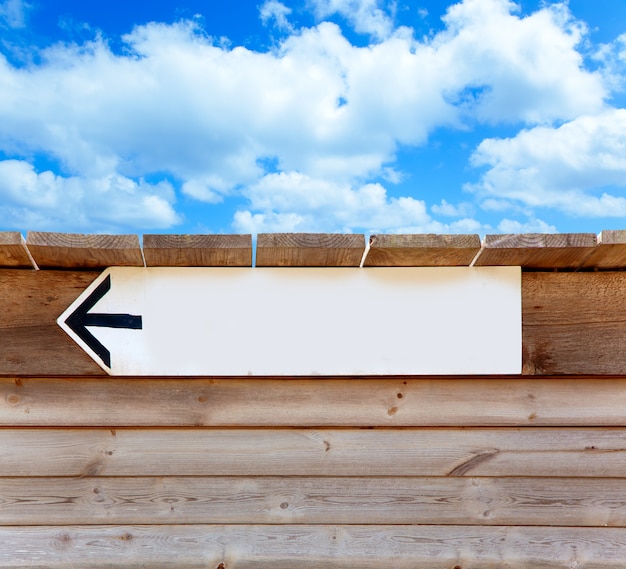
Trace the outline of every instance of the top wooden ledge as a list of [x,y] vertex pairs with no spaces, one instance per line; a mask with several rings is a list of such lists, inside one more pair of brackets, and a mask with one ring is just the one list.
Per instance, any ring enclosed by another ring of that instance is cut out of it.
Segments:
[[[590,233],[552,234],[487,235],[481,243],[479,235],[445,235],[423,234],[397,235],[372,235],[366,249],[364,235],[304,233],[296,234],[258,234],[256,255],[256,267],[359,267],[508,266],[518,266],[531,270],[626,270],[626,230],[603,231],[598,237]],[[93,235],[29,232],[25,241],[19,232],[0,232],[0,268],[49,268],[95,270],[110,266],[249,267],[253,264],[252,235],[143,235],[143,249],[137,235]]]

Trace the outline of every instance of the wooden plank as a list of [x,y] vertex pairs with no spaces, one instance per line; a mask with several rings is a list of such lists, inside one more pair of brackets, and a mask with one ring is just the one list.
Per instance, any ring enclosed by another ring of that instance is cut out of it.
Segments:
[[626,428],[565,429],[549,428],[455,429],[168,429],[103,429],[5,428],[0,430],[0,476],[232,476],[282,475],[287,476],[505,476],[623,477],[626,468]]
[[159,266],[194,267],[198,266],[225,267],[252,267],[252,242],[251,235],[161,235],[145,234],[143,238],[143,250],[146,266]]
[[394,235],[379,234],[370,236],[370,247],[364,262],[365,267],[384,266],[468,266],[481,248],[479,235],[446,235],[424,234]]
[[98,269],[110,266],[144,266],[142,254],[137,235],[118,235],[74,234],[39,232],[27,232],[27,245],[35,261],[40,268]]
[[[341,427],[396,426],[626,426],[626,378],[474,378],[418,379],[396,378],[335,379],[321,378],[299,379],[138,378],[52,377],[9,377],[0,378],[0,426],[164,426],[250,427],[309,426]],[[74,412],[68,413],[68,401],[72,402]]]
[[2,523],[7,525],[142,524],[345,524],[453,524],[478,525],[539,525],[617,527],[626,527],[625,478],[520,478],[312,477],[99,477],[95,478],[0,478],[0,510]]
[[284,234],[259,234],[257,241],[256,267],[302,267],[307,266],[330,267],[359,267],[365,248],[365,235],[357,234],[286,233]]
[[626,374],[626,278],[623,272],[595,272],[591,273],[524,273],[522,282],[523,328],[523,374]]
[[158,569],[175,567],[179,569],[294,569],[346,568],[375,569],[388,566],[397,569],[459,569],[473,567],[484,569],[553,569],[560,567],[571,569],[623,569],[626,552],[626,530],[619,528],[578,528],[499,526],[494,527],[448,526],[336,526],[294,525],[290,526],[234,525],[171,525],[167,526],[76,526],[59,528],[48,526],[23,527],[7,526],[0,528],[0,567],[115,569],[125,567]]
[[589,233],[577,233],[575,234],[540,234],[486,235],[481,249],[474,263],[475,266],[501,265],[506,266],[521,266],[528,269],[576,269],[581,267],[587,258],[594,250],[596,246],[596,235]]
[[27,268],[37,268],[26,246],[26,243],[22,235],[18,232],[0,232],[0,267]]
[[57,326],[56,319],[98,275],[93,272],[51,271],[31,271],[3,269],[0,274],[0,374],[61,374],[104,375],[103,371]]
[[618,230],[616,231],[602,231],[598,238],[598,245],[584,263],[583,268],[589,268],[609,270],[626,269],[626,230]]

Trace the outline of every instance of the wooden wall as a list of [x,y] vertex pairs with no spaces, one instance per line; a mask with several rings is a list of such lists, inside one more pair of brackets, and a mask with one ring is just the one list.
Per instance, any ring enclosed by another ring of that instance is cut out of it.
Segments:
[[[0,568],[35,567],[83,568],[165,567],[209,569],[288,568],[526,569],[531,568],[600,569],[626,567],[626,274],[617,269],[578,272],[530,271],[523,272],[523,375],[510,377],[178,378],[109,378],[56,326],[55,319],[99,273],[93,270],[122,256],[133,262],[133,243],[119,237],[119,250],[100,251],[74,235],[73,258],[63,270],[14,268],[31,262],[58,267],[67,259],[68,236],[38,236],[43,252],[11,236],[0,236],[0,258],[10,259],[0,271]],[[332,237],[278,236],[258,241],[266,264],[374,264],[457,263],[468,264],[492,248],[469,237],[436,236],[426,244],[415,236],[377,237],[366,257],[358,241]],[[238,265],[252,260],[240,238],[223,247],[173,236],[161,248],[155,236],[150,254],[155,263]],[[519,249],[545,246],[547,238],[517,236],[523,247],[499,247],[519,261]],[[597,243],[566,237],[589,258],[599,252]],[[562,238],[555,254],[571,266],[572,252]],[[145,237],[142,255],[149,258]]]

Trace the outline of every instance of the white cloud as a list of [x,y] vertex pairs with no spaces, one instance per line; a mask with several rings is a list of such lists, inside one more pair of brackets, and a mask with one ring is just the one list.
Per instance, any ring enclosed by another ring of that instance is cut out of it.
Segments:
[[557,233],[556,227],[545,222],[539,219],[532,219],[522,222],[505,218],[498,225],[498,232],[506,234],[535,233]]
[[20,228],[36,227],[49,230],[103,231],[120,226],[137,227],[165,228],[180,221],[172,206],[174,197],[172,187],[166,183],[151,185],[143,181],[137,182],[121,176],[112,176],[88,179],[73,177],[65,178],[48,171],[37,173],[28,162],[15,160],[0,161],[0,213],[5,225]]
[[[481,143],[472,158],[474,166],[486,166],[487,170],[482,176],[480,183],[468,189],[488,198],[517,202],[529,207],[551,207],[575,216],[602,217],[626,217],[626,109],[610,109],[598,115],[582,116],[557,128],[542,126],[520,132],[516,137],[505,139],[487,139]],[[613,195],[602,188],[610,187],[624,195]]]
[[433,204],[430,209],[436,214],[448,217],[458,217],[471,215],[473,213],[474,209],[473,205],[466,202],[455,205],[449,203],[443,198],[439,204]]
[[259,9],[259,13],[262,23],[267,26],[273,20],[278,29],[285,31],[292,32],[294,28],[290,23],[287,18],[291,13],[293,11],[278,0],[266,0]]
[[378,0],[310,0],[310,4],[314,7],[315,13],[318,19],[322,20],[337,13],[350,22],[356,32],[370,35],[374,38],[381,40],[389,37],[393,29],[393,13],[395,9],[395,4],[391,3],[389,9],[385,10],[384,1]]
[[[295,30],[275,50],[260,52],[240,47],[229,48],[207,37],[195,22],[140,25],[124,38],[125,50],[115,54],[102,38],[82,45],[58,44],[43,51],[35,64],[16,69],[0,54],[0,150],[26,160],[39,153],[61,164],[65,177],[55,177],[50,191],[43,173],[35,174],[32,191],[25,193],[20,207],[47,212],[47,201],[79,186],[97,196],[102,183],[122,201],[120,224],[134,218],[157,228],[178,222],[173,198],[155,194],[155,187],[132,180],[174,178],[185,196],[213,204],[243,193],[250,201],[248,223],[349,229],[357,227],[382,229],[437,227],[421,198],[409,197],[390,198],[376,179],[398,182],[403,178],[395,163],[398,146],[424,144],[433,130],[481,121],[525,122],[531,126],[600,112],[607,94],[601,75],[586,71],[576,47],[584,32],[563,7],[546,8],[522,19],[508,0],[466,0],[450,8],[445,18],[446,30],[432,38],[417,42],[406,29],[393,29],[393,5],[367,0],[317,0],[314,5],[321,19],[335,12],[350,20],[355,28],[378,40],[365,48],[352,45],[337,25],[325,21],[312,28]],[[289,8],[276,0],[267,0],[261,7],[261,18],[288,25]],[[75,212],[72,219],[96,219],[88,197],[71,198]],[[490,156],[495,147],[486,141],[476,156]],[[458,209],[453,215],[464,217],[466,226],[473,224],[468,211]],[[450,206],[432,206],[435,213],[452,216]],[[269,156],[279,173],[273,175],[263,164]],[[126,179],[134,191],[111,190]],[[246,215],[244,208],[235,220],[236,227]],[[113,222],[111,205],[102,209]]]
[[25,27],[29,11],[32,9],[32,5],[22,0],[5,0],[0,3],[0,24],[4,23],[8,27],[17,29]]

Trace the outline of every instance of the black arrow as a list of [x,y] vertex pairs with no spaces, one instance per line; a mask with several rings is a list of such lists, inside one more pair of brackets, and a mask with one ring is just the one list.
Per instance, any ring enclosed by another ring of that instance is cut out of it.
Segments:
[[115,328],[142,329],[142,317],[128,314],[114,314],[88,313],[105,295],[111,288],[110,274],[101,282],[89,296],[65,321],[68,326],[92,351],[98,355],[106,366],[110,368],[111,364],[110,352],[87,330],[86,326]]

